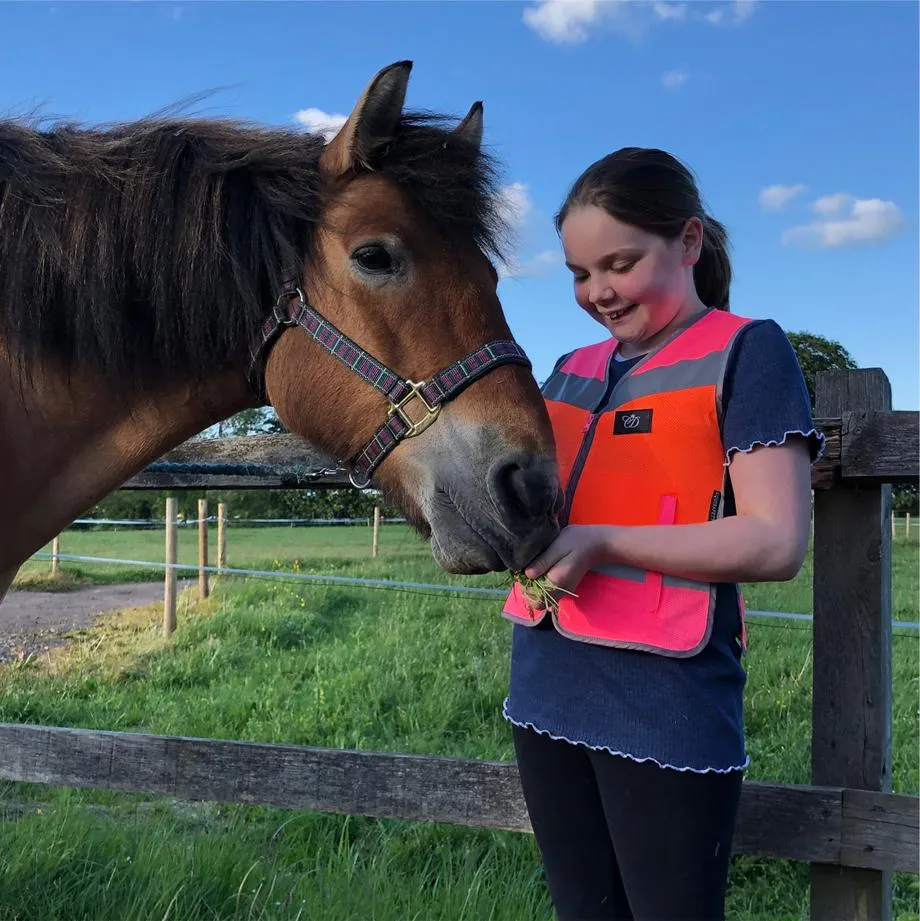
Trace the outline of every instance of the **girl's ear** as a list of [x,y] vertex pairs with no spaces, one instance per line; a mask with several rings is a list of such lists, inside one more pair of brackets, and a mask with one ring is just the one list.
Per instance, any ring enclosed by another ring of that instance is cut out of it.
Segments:
[[685,265],[695,265],[699,259],[702,249],[705,230],[704,221],[697,217],[692,217],[687,222],[681,236],[681,243]]

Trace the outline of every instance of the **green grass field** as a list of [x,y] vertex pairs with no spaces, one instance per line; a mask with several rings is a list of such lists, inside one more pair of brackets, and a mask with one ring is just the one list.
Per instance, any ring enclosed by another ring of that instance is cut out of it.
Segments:
[[[169,643],[160,638],[158,606],[127,611],[75,636],[71,646],[45,659],[0,668],[0,721],[508,760],[514,755],[500,710],[506,683],[510,626],[498,616],[497,599],[222,577],[204,605],[189,592],[180,602],[177,632]],[[0,833],[0,919],[125,919],[458,919],[551,919],[535,845],[528,835],[237,806],[176,804],[165,798],[3,783],[0,787],[0,812],[9,803]],[[750,620],[747,711],[751,779],[808,784],[811,683],[811,635],[808,623]],[[452,578],[435,568],[425,547],[401,525],[383,527],[380,558],[371,560],[368,527],[229,531],[228,566],[431,582],[498,586],[499,577]],[[735,858],[727,913],[731,919],[796,919],[808,917],[808,867],[802,863]],[[918,793],[918,639],[916,631],[897,630],[894,642],[893,788]],[[65,533],[62,553],[162,560],[162,533]],[[895,542],[893,599],[897,618],[917,621],[918,543],[903,539]],[[746,593],[749,608],[807,613],[810,607],[810,563],[792,584],[753,587]],[[61,588],[89,581],[163,577],[160,572],[66,564]],[[917,876],[897,875],[895,907],[898,919],[917,919]],[[48,561],[28,564],[22,578],[37,587],[46,580]],[[196,534],[180,532],[180,561],[195,563]]]

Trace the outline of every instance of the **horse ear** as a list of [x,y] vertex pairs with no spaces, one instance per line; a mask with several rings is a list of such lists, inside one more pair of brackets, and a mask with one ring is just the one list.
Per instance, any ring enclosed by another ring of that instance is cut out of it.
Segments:
[[477,101],[472,106],[467,114],[457,126],[453,133],[476,147],[480,147],[483,135],[483,105],[481,101]]
[[329,175],[340,176],[359,166],[366,166],[373,152],[390,141],[401,118],[412,61],[399,61],[379,71],[366,87],[344,125],[324,149],[319,162],[320,168]]

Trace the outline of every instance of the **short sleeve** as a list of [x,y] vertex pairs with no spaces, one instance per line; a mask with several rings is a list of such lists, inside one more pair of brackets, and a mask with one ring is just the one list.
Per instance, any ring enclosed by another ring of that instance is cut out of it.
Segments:
[[824,448],[824,435],[815,429],[807,387],[793,347],[780,326],[774,320],[757,320],[742,329],[729,360],[722,391],[722,434],[727,464],[734,452],[748,452],[758,445],[769,446],[782,444],[792,437],[801,437],[808,441],[812,463],[821,458]]

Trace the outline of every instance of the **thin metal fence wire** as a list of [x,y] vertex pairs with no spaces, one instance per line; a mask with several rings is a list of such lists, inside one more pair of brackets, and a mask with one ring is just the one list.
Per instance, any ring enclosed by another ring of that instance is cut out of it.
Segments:
[[[177,571],[198,572],[202,570],[217,575],[228,575],[273,580],[282,580],[396,591],[433,596],[448,594],[473,596],[484,599],[506,597],[508,589],[449,585],[442,584],[290,572],[282,570],[258,570],[229,567],[201,566],[197,564],[170,564],[152,561],[142,561],[77,555],[64,553],[56,555],[59,560],[65,561],[134,566],[164,570],[173,569]],[[782,625],[776,624],[770,625],[787,629],[809,629],[791,627],[791,622],[812,623],[814,615],[799,613],[747,610],[744,617],[780,620],[790,622]],[[920,622],[892,620],[892,627],[910,630],[920,630]],[[41,551],[33,554],[33,559],[51,559],[55,554]]]

